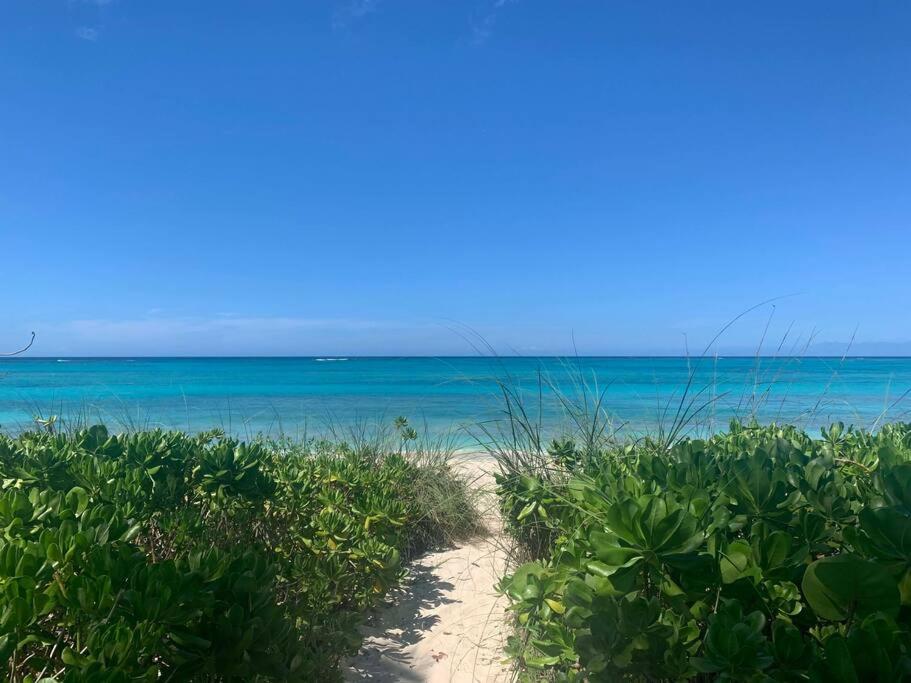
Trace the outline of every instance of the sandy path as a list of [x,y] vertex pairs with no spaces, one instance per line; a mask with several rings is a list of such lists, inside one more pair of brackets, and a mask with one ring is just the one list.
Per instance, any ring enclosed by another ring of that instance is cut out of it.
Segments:
[[494,586],[502,575],[505,564],[505,554],[498,539],[500,527],[493,494],[492,461],[472,457],[459,463],[484,491],[482,503],[490,535],[444,551],[429,553],[415,560],[410,566],[410,576],[402,587],[389,595],[387,606],[373,614],[364,630],[365,640],[357,656],[349,660],[345,673],[346,681],[376,681],[484,683],[510,680],[507,666],[501,663],[504,657],[503,648],[508,631],[505,612],[506,601],[495,593]]

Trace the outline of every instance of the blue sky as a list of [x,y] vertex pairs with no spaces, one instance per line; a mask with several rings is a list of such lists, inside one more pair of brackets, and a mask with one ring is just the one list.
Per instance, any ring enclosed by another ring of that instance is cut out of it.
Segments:
[[[502,352],[623,354],[698,351],[727,320],[761,301],[778,296],[768,338],[801,345],[813,334],[833,352],[856,332],[858,352],[911,352],[911,123],[911,4],[903,2],[557,2],[553,0],[208,2],[116,0],[5,0],[0,7],[0,243],[3,267],[0,344],[9,349],[36,329],[35,354],[471,354],[464,327],[475,330]],[[722,352],[754,349],[773,310],[767,305],[746,316],[723,336]]]

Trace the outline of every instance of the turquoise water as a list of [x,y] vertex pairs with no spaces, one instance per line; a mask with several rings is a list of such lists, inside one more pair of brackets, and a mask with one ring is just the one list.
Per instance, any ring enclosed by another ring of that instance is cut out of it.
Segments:
[[[257,433],[301,435],[324,433],[330,423],[336,427],[375,422],[388,424],[396,415],[405,415],[423,431],[436,434],[480,422],[495,426],[504,416],[497,382],[504,382],[524,397],[531,413],[551,429],[558,429],[567,418],[552,388],[576,401],[604,390],[603,405],[616,424],[640,433],[670,423],[692,373],[691,398],[699,394],[694,406],[705,406],[692,423],[702,429],[725,425],[731,417],[756,415],[761,421],[786,420],[813,428],[837,420],[869,426],[882,416],[892,420],[910,419],[911,402],[900,397],[911,388],[911,358],[734,358],[691,360],[680,358],[469,358],[356,358],[331,360],[308,358],[226,358],[0,359],[0,428],[11,432],[31,427],[33,416],[57,414],[71,421],[102,421],[120,428],[159,426],[193,430],[220,427],[244,437]],[[459,440],[471,441],[462,431]]]

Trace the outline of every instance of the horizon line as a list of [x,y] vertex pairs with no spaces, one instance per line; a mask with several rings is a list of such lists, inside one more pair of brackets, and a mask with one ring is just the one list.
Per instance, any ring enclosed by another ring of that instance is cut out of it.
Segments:
[[254,354],[230,355],[147,355],[142,354],[128,355],[44,355],[40,356],[24,355],[5,357],[0,357],[0,361],[55,360],[116,360],[121,359],[172,360],[239,359],[347,359],[448,359],[500,359],[505,358],[528,359],[695,359],[706,358],[729,359],[800,359],[807,358],[830,359],[864,359],[868,358],[889,359],[911,359],[911,354],[904,355],[882,354],[815,354],[811,353],[799,354],[735,354],[688,355],[674,354],[548,354],[532,355],[510,354],[473,355],[457,354],[370,354],[366,355],[350,354],[288,355]]

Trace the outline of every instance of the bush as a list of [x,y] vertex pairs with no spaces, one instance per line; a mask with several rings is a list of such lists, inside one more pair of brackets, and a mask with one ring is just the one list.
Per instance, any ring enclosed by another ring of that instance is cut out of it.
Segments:
[[893,681],[911,677],[911,425],[886,425],[876,435],[835,424],[815,440],[792,427],[733,424],[728,432],[703,440],[684,439],[669,449],[649,440],[604,449],[597,457],[574,457],[572,442],[554,443],[548,466],[530,472],[508,467],[498,478],[498,490],[507,525],[534,559],[501,581],[518,621],[518,634],[510,639],[510,650],[526,679],[545,678],[564,681],[660,680]]
[[214,432],[193,437],[177,432],[153,431],[113,436],[99,425],[67,436],[41,432],[0,438],[0,657],[11,681],[260,680],[322,681],[339,679],[339,658],[357,650],[359,620],[403,575],[402,558],[439,538],[428,531],[414,483],[431,475],[457,489],[461,485],[443,460],[436,461],[432,472],[400,452],[387,455],[325,444],[287,449],[240,443]]

